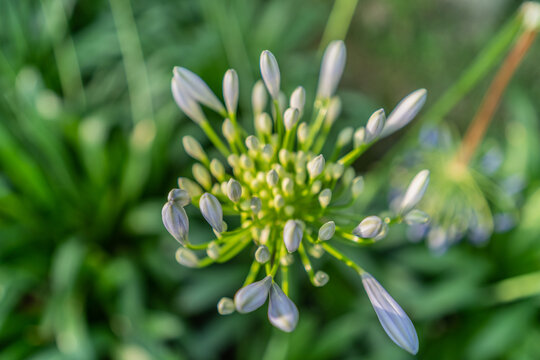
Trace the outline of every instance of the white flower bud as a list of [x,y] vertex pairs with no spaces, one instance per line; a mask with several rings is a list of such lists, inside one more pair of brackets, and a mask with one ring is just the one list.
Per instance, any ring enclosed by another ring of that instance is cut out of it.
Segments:
[[276,283],[272,283],[270,290],[268,313],[269,320],[272,325],[285,332],[292,332],[296,327],[299,317],[299,313],[297,308],[294,303],[290,300]]
[[535,1],[527,1],[521,4],[520,10],[522,17],[523,26],[524,26],[526,30],[531,31],[540,31],[540,4]]
[[197,184],[193,181],[187,178],[182,177],[178,177],[178,182],[179,188],[184,190],[187,191],[190,197],[193,198],[200,196],[203,192],[202,188]]
[[258,197],[253,196],[251,200],[250,205],[251,210],[256,214],[261,210],[262,204],[261,199]]
[[429,178],[430,174],[429,170],[422,170],[415,176],[408,187],[404,196],[401,202],[400,209],[400,214],[406,213],[416,206],[423,196],[426,190],[429,183]]
[[256,117],[255,124],[256,129],[263,134],[271,134],[272,130],[272,120],[269,114],[264,112],[262,113],[261,113]]
[[253,311],[257,309],[264,304],[268,296],[269,291],[272,283],[272,276],[268,275],[263,279],[259,281],[253,283],[242,288],[237,291],[234,297],[234,301],[235,305],[237,311],[241,313],[248,313]]
[[315,180],[312,185],[310,190],[312,194],[318,194],[320,191],[322,187],[322,182],[319,180]]
[[345,166],[342,164],[338,162],[333,164],[331,171],[332,178],[337,179],[341,178],[344,173],[345,169]]
[[323,189],[319,195],[318,199],[320,204],[322,208],[326,208],[329,204],[331,200],[332,196],[332,191],[329,189]]
[[215,230],[219,233],[223,232],[223,214],[221,205],[218,200],[215,196],[209,193],[204,193],[201,197],[199,202],[199,206],[202,214],[205,219],[211,226]]
[[239,93],[239,86],[238,75],[234,69],[228,69],[224,76],[223,83],[223,94],[228,114],[235,114],[237,108]]
[[321,287],[327,284],[329,280],[329,275],[323,271],[317,271],[315,274],[313,281],[315,286],[320,287]]
[[174,202],[176,206],[181,207],[187,206],[190,203],[191,199],[188,192],[186,190],[180,189],[172,189],[168,194],[168,201],[170,202]]
[[186,213],[183,207],[179,206],[179,202],[171,201],[170,200],[162,207],[162,220],[164,225],[167,230],[177,241],[183,245],[185,245],[188,236],[189,228],[189,221]]
[[267,161],[270,161],[274,154],[274,149],[272,146],[272,145],[267,144],[263,146],[262,153],[263,159]]
[[185,114],[193,121],[198,124],[206,121],[206,118],[199,105],[195,99],[179,84],[177,80],[173,77],[171,81],[171,89],[174,99],[176,103]]
[[282,165],[286,167],[288,163],[289,163],[291,159],[291,155],[289,151],[285,149],[280,149],[278,153],[278,157]]
[[384,127],[385,117],[385,113],[383,109],[379,109],[372,114],[368,120],[365,130],[365,137],[364,141],[367,143],[370,143],[379,137]]
[[330,98],[334,93],[342,75],[344,69],[346,57],[346,50],[343,41],[338,40],[330,42],[325,51],[322,62],[317,93],[317,98]]
[[246,145],[249,150],[255,151],[259,149],[259,145],[260,145],[259,141],[256,136],[251,135],[247,137],[245,141]]
[[240,162],[240,160],[237,154],[232,154],[227,157],[227,163],[234,169],[239,166]]
[[199,161],[203,162],[207,160],[207,156],[205,152],[200,144],[196,139],[191,136],[184,136],[182,140],[185,151],[193,158]]
[[290,219],[286,223],[283,230],[283,237],[285,245],[289,253],[295,252],[298,248],[302,239],[303,235],[303,230],[301,225],[299,221],[294,220]]
[[400,129],[409,123],[417,114],[423,106],[426,100],[427,93],[426,89],[419,89],[406,96],[395,108],[388,117],[380,137],[384,137],[389,135]]
[[255,84],[252,90],[252,101],[253,113],[256,115],[261,113],[265,109],[267,102],[267,95],[264,84],[260,79]]
[[334,236],[336,227],[334,221],[329,221],[321,226],[318,233],[318,239],[324,241],[330,240],[333,236]]
[[379,282],[368,273],[362,273],[362,282],[370,301],[383,328],[392,341],[405,350],[414,355],[418,352],[418,338],[413,324],[405,312],[380,284]]
[[354,170],[352,167],[348,167],[344,172],[342,181],[343,181],[344,186],[347,187],[351,184],[356,175]]
[[425,224],[429,221],[429,217],[426,213],[422,211],[417,209],[412,209],[414,210],[409,211],[404,217],[405,222],[409,225],[412,225]]
[[360,224],[353,230],[353,234],[358,236],[362,238],[374,238],[378,236],[383,228],[383,223],[382,219],[377,216],[368,216],[360,222]]
[[270,51],[266,50],[261,53],[260,59],[260,68],[262,77],[267,89],[271,96],[274,100],[278,100],[280,88],[280,71],[276,60],[273,54]]
[[299,110],[295,108],[289,108],[285,111],[284,116],[284,123],[286,130],[292,130],[297,123],[299,119]]
[[364,188],[364,181],[362,176],[358,176],[353,179],[351,187],[351,191],[353,198],[357,198],[362,192]]
[[346,127],[339,132],[336,144],[338,147],[342,147],[346,146],[351,142],[354,130],[352,127]]
[[297,136],[298,140],[301,144],[304,143],[307,139],[309,132],[309,127],[307,123],[303,122],[301,122],[297,129]]
[[353,144],[354,148],[358,148],[359,147],[367,142],[366,139],[367,137],[366,130],[364,127],[360,127],[355,131],[354,136]]
[[236,136],[236,130],[230,119],[226,118],[223,123],[222,126],[222,132],[224,136],[229,142],[233,142]]
[[336,120],[339,116],[341,112],[341,100],[337,97],[333,97],[330,101],[327,112],[325,120],[325,126],[332,126],[332,125]]
[[205,82],[197,75],[189,70],[181,67],[174,67],[173,72],[175,80],[180,84],[185,87],[186,91],[196,100],[219,113],[223,113],[225,109],[222,104]]
[[199,163],[195,163],[192,168],[192,172],[195,179],[202,187],[206,189],[210,189],[212,185],[212,181],[211,176],[207,169]]
[[227,187],[227,195],[228,197],[231,201],[236,202],[241,198],[242,194],[242,187],[239,182],[234,179],[231,178],[228,182]]
[[282,191],[287,195],[292,195],[294,191],[294,182],[291,178],[287,177],[284,179],[283,180],[281,185],[282,187]]
[[220,251],[219,247],[216,242],[212,241],[208,246],[206,250],[208,257],[214,260],[216,260],[218,259],[220,255]]
[[255,253],[255,257],[256,261],[262,264],[263,264],[269,261],[270,257],[270,252],[267,246],[265,245],[260,245],[257,249]]
[[308,171],[311,179],[315,178],[320,175],[323,171],[325,166],[325,160],[322,154],[321,154],[316,157],[307,163],[307,168]]
[[235,306],[233,300],[227,297],[222,297],[218,303],[217,308],[219,314],[222,315],[227,315],[232,314],[235,310]]
[[211,174],[219,181],[223,181],[225,174],[225,169],[223,164],[217,159],[212,159],[209,166]]
[[285,201],[283,197],[279,194],[274,197],[274,206],[276,209],[280,209],[281,208],[285,205]]
[[305,103],[305,99],[306,95],[305,90],[302,86],[298,86],[293,92],[290,99],[290,107],[298,109],[300,118],[303,114]]
[[184,266],[192,268],[195,268],[199,266],[199,260],[196,254],[192,251],[188,249],[184,248],[178,248],[175,254],[175,258],[178,263]]
[[273,169],[269,171],[266,176],[266,180],[268,184],[270,187],[274,187],[278,182],[279,180],[279,176],[275,169]]

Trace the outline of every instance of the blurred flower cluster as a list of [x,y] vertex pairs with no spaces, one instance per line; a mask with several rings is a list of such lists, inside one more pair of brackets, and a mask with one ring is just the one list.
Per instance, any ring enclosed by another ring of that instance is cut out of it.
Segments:
[[[404,311],[372,276],[331,244],[330,240],[341,239],[352,244],[369,244],[384,238],[391,225],[406,222],[410,224],[426,223],[428,216],[415,208],[426,190],[429,180],[429,171],[423,170],[414,177],[396,210],[383,216],[352,214],[350,208],[363,192],[363,178],[357,175],[351,165],[371,144],[403,127],[412,120],[425,102],[426,90],[420,89],[405,97],[387,118],[383,109],[375,111],[364,126],[357,129],[347,128],[340,133],[334,145],[334,151],[328,160],[320,153],[327,140],[330,130],[340,113],[340,100],[334,94],[344,68],[346,53],[343,41],[330,42],[323,57],[317,93],[313,106],[311,121],[305,121],[306,92],[303,87],[297,87],[288,99],[280,89],[280,72],[277,61],[271,52],[263,51],[260,58],[261,80],[253,86],[252,99],[255,134],[250,136],[237,120],[237,107],[239,92],[238,77],[235,70],[227,70],[223,80],[224,106],[201,78],[185,68],[175,67],[171,84],[174,99],[186,115],[199,125],[226,161],[208,157],[207,153],[192,136],[183,137],[184,150],[197,161],[192,170],[195,181],[182,177],[178,179],[179,188],[171,190],[162,211],[163,222],[168,231],[181,245],[175,256],[181,265],[198,268],[230,260],[249,245],[255,245],[254,259],[243,286],[237,291],[233,299],[225,297],[218,303],[218,312],[225,315],[233,312],[248,313],[262,306],[269,297],[268,317],[273,326],[287,332],[295,330],[299,317],[298,309],[289,297],[288,269],[294,260],[293,254],[297,253],[313,286],[324,286],[329,280],[328,274],[311,266],[311,258],[321,257],[325,251],[352,268],[360,275],[365,289],[383,327],[394,342],[411,353],[417,353],[418,341],[414,327]],[[189,220],[184,208],[190,204],[197,206],[217,237],[203,244],[192,243],[189,237]],[[201,108],[202,104],[224,117],[222,132],[226,142],[215,132]],[[240,225],[231,230],[223,218],[228,215]],[[265,275],[257,281],[261,268]],[[276,280],[280,269],[280,285]]]

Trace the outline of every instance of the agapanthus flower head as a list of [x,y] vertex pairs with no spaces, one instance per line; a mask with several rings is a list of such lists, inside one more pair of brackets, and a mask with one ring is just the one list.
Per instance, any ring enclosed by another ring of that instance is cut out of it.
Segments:
[[[331,42],[324,55],[316,98],[311,109],[306,108],[306,91],[300,86],[293,91],[288,102],[280,88],[281,77],[277,60],[271,52],[263,50],[260,60],[262,80],[256,83],[251,94],[255,134],[248,134],[236,117],[238,98],[238,74],[233,70],[228,70],[223,81],[224,106],[215,102],[217,98],[199,77],[184,68],[175,68],[172,84],[174,98],[183,112],[201,127],[220,154],[218,158],[209,158],[210,150],[205,150],[193,137],[186,137],[183,142],[187,153],[198,162],[193,167],[194,181],[183,177],[178,179],[179,189],[173,190],[163,211],[163,219],[166,229],[182,244],[176,256],[181,264],[192,267],[201,267],[230,260],[249,246],[253,246],[254,259],[245,281],[232,299],[225,297],[218,303],[218,312],[226,316],[235,310],[241,313],[251,312],[264,305],[269,297],[268,317],[271,324],[286,332],[294,331],[299,319],[298,309],[289,296],[288,268],[298,256],[312,284],[319,287],[330,281],[327,273],[313,268],[310,261],[327,253],[354,269],[360,276],[384,328],[395,343],[411,352],[416,352],[414,327],[405,321],[405,316],[401,308],[389,320],[381,315],[376,299],[387,299],[383,306],[396,304],[381,286],[366,286],[376,280],[366,281],[367,273],[332,245],[333,240],[340,239],[352,245],[371,244],[384,238],[392,225],[404,222],[415,224],[422,221],[415,207],[422,197],[428,182],[429,172],[423,171],[418,176],[399,210],[384,216],[351,213],[350,208],[361,197],[364,181],[351,166],[376,140],[406,125],[420,109],[425,100],[426,90],[417,90],[403,100],[386,120],[384,109],[378,110],[357,129],[343,128],[334,143],[332,155],[320,153],[329,139],[330,130],[340,116],[341,102],[335,92],[344,69],[346,52],[342,41]],[[189,222],[184,207],[190,203],[199,207],[204,218],[214,231],[215,238],[203,243],[192,243],[188,237]],[[203,112],[201,105],[211,108],[224,118],[221,126],[223,138],[216,132]],[[228,229],[227,218],[238,217],[240,226]]]

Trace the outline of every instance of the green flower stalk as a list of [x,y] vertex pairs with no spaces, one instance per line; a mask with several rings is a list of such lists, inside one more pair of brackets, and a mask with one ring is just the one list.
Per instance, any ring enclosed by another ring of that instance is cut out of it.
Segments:
[[[408,317],[375,279],[331,244],[334,239],[340,239],[351,244],[371,244],[384,238],[391,226],[419,216],[414,208],[425,192],[430,174],[426,169],[418,174],[407,191],[399,212],[384,216],[352,216],[350,208],[362,193],[363,180],[351,166],[376,140],[401,128],[413,119],[425,102],[426,90],[420,89],[404,98],[386,120],[384,109],[378,110],[370,117],[365,126],[358,129],[346,128],[340,133],[330,157],[320,153],[340,112],[341,104],[335,93],[345,65],[346,50],[342,41],[333,41],[328,47],[323,58],[318,89],[310,120],[306,119],[306,94],[303,87],[297,87],[291,94],[288,108],[285,95],[280,89],[281,77],[277,61],[270,51],[262,51],[260,62],[262,79],[253,86],[252,100],[255,134],[249,135],[237,120],[238,76],[234,70],[227,70],[223,82],[224,107],[200,77],[186,69],[175,67],[171,86],[174,98],[184,113],[200,126],[221,155],[222,159],[210,159],[193,137],[185,137],[183,142],[187,153],[199,162],[192,168],[195,182],[185,178],[179,178],[179,189],[173,189],[163,209],[163,221],[167,229],[181,245],[176,256],[179,263],[191,267],[202,267],[228,261],[250,246],[254,249],[254,259],[243,285],[232,298],[221,298],[217,311],[224,315],[234,312],[247,313],[260,308],[269,297],[268,317],[271,324],[285,332],[293,331],[299,319],[299,311],[289,297],[288,269],[297,254],[312,284],[323,287],[330,279],[327,273],[313,269],[310,259],[326,252],[353,269],[359,274],[382,325],[394,342],[411,353],[417,353],[418,341],[414,328]],[[216,238],[202,244],[194,244],[188,237],[189,223],[184,209],[188,196],[191,204],[199,207],[202,214],[214,231]],[[222,130],[225,141],[216,133],[205,116],[200,103],[223,117]],[[223,219],[238,217],[240,225],[231,230]],[[223,160],[230,166],[225,170]]]

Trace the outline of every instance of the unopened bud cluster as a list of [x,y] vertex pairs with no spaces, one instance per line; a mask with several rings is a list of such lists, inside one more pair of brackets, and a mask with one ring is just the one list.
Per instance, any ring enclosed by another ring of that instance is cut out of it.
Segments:
[[[383,109],[375,111],[363,127],[343,129],[333,145],[333,155],[321,154],[333,125],[340,116],[341,103],[335,92],[345,66],[346,51],[342,41],[330,42],[323,58],[317,93],[312,109],[306,108],[306,93],[303,87],[297,87],[288,98],[281,90],[280,68],[272,52],[263,51],[260,58],[262,80],[256,83],[251,94],[255,134],[249,135],[237,120],[238,76],[234,70],[227,70],[223,80],[224,106],[201,78],[185,68],[174,68],[172,90],[175,100],[184,113],[201,127],[220,154],[219,158],[210,159],[203,147],[192,137],[185,137],[183,141],[187,153],[198,162],[193,167],[194,180],[179,178],[179,189],[172,190],[163,209],[163,220],[166,228],[181,245],[176,257],[181,264],[192,267],[201,267],[231,259],[250,246],[254,255],[253,263],[243,285],[234,296],[221,299],[218,305],[218,312],[223,315],[235,312],[246,313],[256,310],[268,300],[268,317],[271,324],[286,332],[294,330],[299,319],[298,309],[289,297],[288,268],[296,258],[300,260],[312,284],[319,287],[330,281],[327,273],[312,268],[311,260],[327,252],[358,272],[384,328],[394,341],[409,352],[416,353],[418,345],[415,331],[407,316],[376,280],[332,245],[332,240],[339,238],[351,244],[368,244],[382,239],[388,233],[390,224],[416,222],[419,216],[414,208],[423,195],[429,181],[429,171],[423,171],[415,177],[404,196],[400,209],[391,216],[382,217],[358,215],[356,220],[349,220],[353,214],[349,209],[362,194],[363,180],[350,165],[375,141],[396,131],[411,121],[425,102],[426,91],[422,89],[415,91],[403,99],[387,118]],[[192,243],[188,237],[189,223],[184,207],[191,203],[198,208],[216,235],[204,243]],[[214,130],[202,109],[201,104],[223,117],[221,128],[223,138]],[[227,227],[224,216],[237,216],[240,220],[240,227],[232,229]]]

